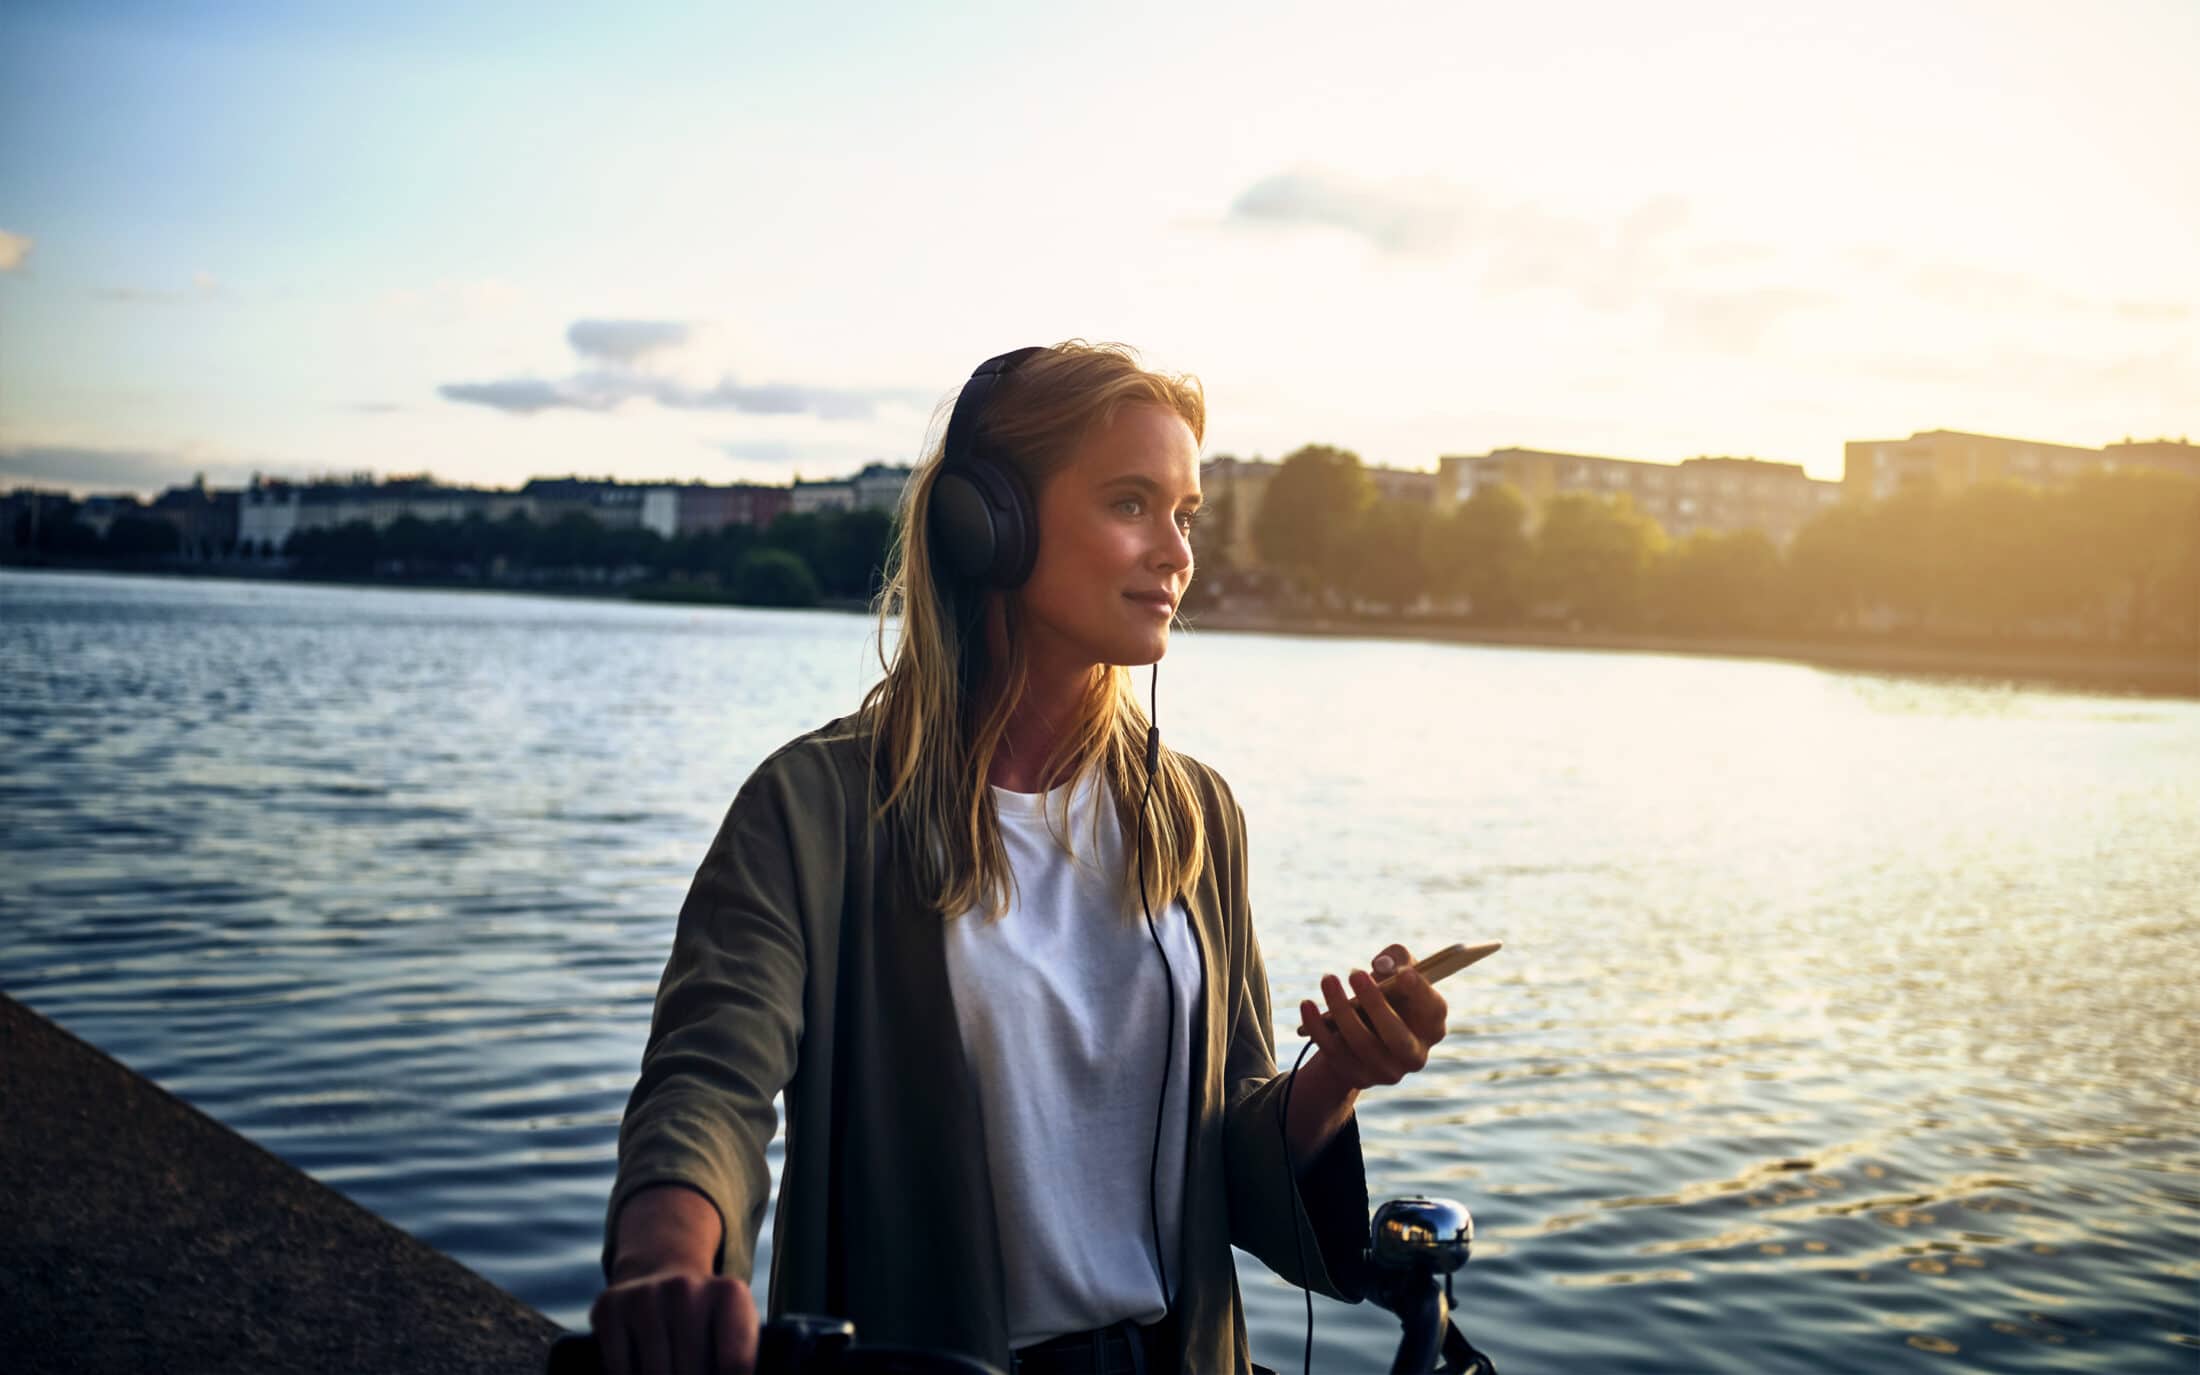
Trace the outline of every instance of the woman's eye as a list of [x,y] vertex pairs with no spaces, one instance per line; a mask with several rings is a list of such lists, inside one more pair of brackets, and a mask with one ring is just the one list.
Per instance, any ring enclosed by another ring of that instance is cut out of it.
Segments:
[[1115,509],[1127,516],[1136,516],[1142,514],[1144,509],[1142,499],[1135,497],[1128,497],[1118,500],[1115,504]]
[[1180,529],[1189,534],[1197,522],[1197,512],[1188,511],[1179,513],[1177,520]]

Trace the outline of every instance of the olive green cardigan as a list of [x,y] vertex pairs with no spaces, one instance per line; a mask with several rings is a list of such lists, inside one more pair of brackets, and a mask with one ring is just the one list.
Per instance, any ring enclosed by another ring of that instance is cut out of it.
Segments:
[[[623,1117],[603,1262],[609,1276],[619,1207],[640,1188],[686,1184],[713,1201],[725,1226],[718,1273],[748,1278],[770,1187],[765,1150],[777,1124],[773,1098],[784,1090],[789,1122],[773,1237],[770,1310],[852,1318],[861,1340],[954,1350],[1009,1368],[1003,1272],[975,1082],[960,1041],[945,960],[942,918],[911,894],[884,830],[867,822],[868,745],[846,718],[792,741],[763,762],[739,790],[683,904],[636,1084]],[[1302,1212],[1293,1208],[1277,1117],[1287,1077],[1274,1064],[1269,987],[1248,909],[1243,814],[1217,773],[1183,756],[1203,805],[1210,860],[1187,900],[1202,958],[1204,992],[1191,1024],[1192,1109],[1180,1254],[1168,1265],[1186,1372],[1247,1372],[1251,1367],[1231,1248],[1242,1246],[1288,1280],[1329,1296],[1357,1301],[1368,1204],[1356,1119],[1299,1172]],[[1302,1273],[1294,1243],[1294,1218],[1308,1265]]]

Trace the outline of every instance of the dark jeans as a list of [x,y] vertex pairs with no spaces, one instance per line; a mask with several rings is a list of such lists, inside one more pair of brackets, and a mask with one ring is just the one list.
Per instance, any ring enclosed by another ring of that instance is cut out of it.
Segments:
[[1178,1342],[1174,1313],[1147,1327],[1127,1319],[1110,1326],[1057,1337],[1013,1352],[1012,1375],[1177,1375]]

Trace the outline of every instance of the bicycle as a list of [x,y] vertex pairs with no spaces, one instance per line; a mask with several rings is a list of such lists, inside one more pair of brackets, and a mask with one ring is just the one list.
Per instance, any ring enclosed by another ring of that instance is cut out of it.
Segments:
[[[1406,1197],[1385,1201],[1373,1215],[1366,1258],[1373,1283],[1368,1297],[1398,1316],[1403,1332],[1391,1369],[1394,1375],[1497,1375],[1495,1364],[1466,1340],[1455,1322],[1450,1278],[1470,1257],[1474,1224],[1465,1206],[1447,1198]],[[828,1316],[788,1314],[765,1324],[760,1333],[755,1375],[1005,1375],[996,1366],[959,1354],[857,1342],[854,1323]],[[593,1333],[562,1336],[551,1348],[546,1375],[602,1375],[601,1352]]]

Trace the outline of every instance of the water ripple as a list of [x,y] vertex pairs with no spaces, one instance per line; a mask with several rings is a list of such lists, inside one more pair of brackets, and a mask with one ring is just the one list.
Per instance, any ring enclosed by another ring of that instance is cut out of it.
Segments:
[[[1360,1103],[1372,1194],[1454,1193],[1477,1213],[1476,1260],[1458,1280],[1466,1330],[1509,1371],[2191,1370],[2200,1268],[2200,997],[2191,974],[2200,946],[2200,705],[1723,660],[1248,636],[1184,637],[1169,657],[1169,735],[1223,770],[1249,815],[1256,912],[1279,1006],[1388,943],[1503,938],[1505,953],[1445,986],[1452,1024],[1426,1072]],[[592,1300],[616,1136],[681,897],[735,787],[771,747],[851,705],[874,671],[857,618],[283,585],[0,574],[0,985],[241,1130],[571,1325]],[[1240,1273],[1256,1360],[1297,1368],[1301,1297],[1248,1259]],[[1318,1301],[1317,1368],[1383,1369],[1396,1335],[1387,1315]]]

